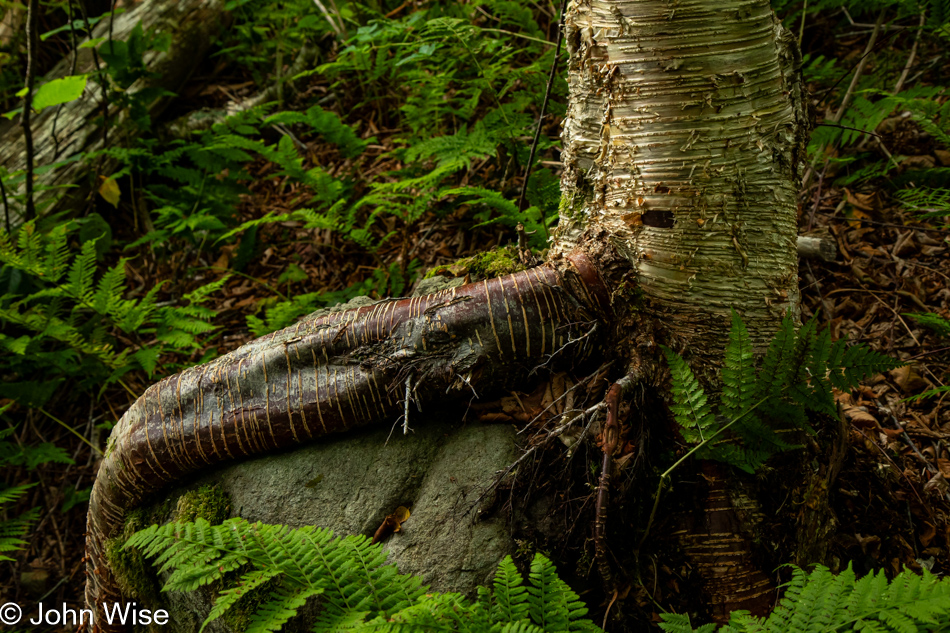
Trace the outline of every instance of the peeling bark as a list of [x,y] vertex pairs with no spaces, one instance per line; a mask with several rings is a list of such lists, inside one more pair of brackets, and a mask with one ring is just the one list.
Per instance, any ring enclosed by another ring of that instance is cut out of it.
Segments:
[[96,625],[100,631],[124,630],[107,624],[102,606],[123,600],[106,558],[106,541],[120,532],[126,513],[152,494],[199,470],[381,421],[402,411],[408,397],[419,403],[475,396],[533,375],[539,366],[560,367],[576,364],[596,350],[596,306],[605,300],[606,290],[582,255],[574,255],[562,275],[549,265],[416,298],[390,300],[309,320],[256,340],[220,358],[165,379],[149,388],[128,410],[114,429],[90,497],[87,534],[87,603],[96,607]]
[[557,248],[570,250],[596,232],[606,232],[636,271],[651,314],[662,319],[681,343],[705,361],[714,361],[721,351],[710,342],[720,340],[728,329],[730,306],[741,314],[759,350],[788,310],[798,311],[796,244],[796,176],[803,130],[799,83],[793,42],[763,0],[689,0],[673,3],[662,0],[580,0],[570,5],[566,20],[570,95],[565,128],[563,195]]

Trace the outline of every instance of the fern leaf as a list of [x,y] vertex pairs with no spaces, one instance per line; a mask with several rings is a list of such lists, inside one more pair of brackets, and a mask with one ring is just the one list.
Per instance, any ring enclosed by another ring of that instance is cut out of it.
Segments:
[[117,313],[116,307],[120,304],[122,292],[125,280],[125,258],[121,258],[119,262],[102,276],[91,299],[92,308],[99,314],[113,316]]
[[671,371],[674,404],[671,409],[686,441],[696,443],[703,441],[715,425],[715,418],[713,414],[705,392],[699,383],[688,364],[677,354],[667,347],[662,347]]
[[736,417],[751,409],[755,402],[755,373],[752,343],[747,329],[738,314],[732,309],[731,314],[732,321],[722,373],[723,385],[722,396],[723,414],[730,418]]
[[759,399],[779,396],[787,384],[786,379],[791,362],[791,358],[795,345],[795,338],[794,322],[790,314],[786,314],[778,332],[771,342],[762,363],[762,367],[758,375],[757,381],[756,398]]
[[658,625],[661,629],[667,633],[713,633],[717,628],[715,624],[709,624],[703,625],[696,629],[693,628],[688,614],[665,613],[661,613],[660,616],[662,620]]
[[832,369],[830,376],[831,381],[834,386],[843,390],[849,390],[858,386],[863,379],[904,365],[901,361],[875,351],[864,345],[855,345],[847,348],[839,365]]
[[939,315],[934,313],[905,313],[904,316],[908,316],[913,318],[920,324],[930,328],[940,336],[950,338],[950,322]]
[[531,620],[543,630],[548,632],[565,631],[569,629],[570,612],[567,604],[572,598],[576,601],[576,596],[564,582],[557,577],[555,568],[549,559],[540,554],[535,554],[531,564],[530,575],[531,585],[527,588],[528,594],[528,609]]
[[96,267],[96,255],[95,240],[89,240],[82,244],[81,253],[75,258],[67,276],[66,292],[78,301],[89,303],[91,299],[92,286]]
[[175,523],[164,526],[152,526],[133,535],[123,547],[138,547],[160,569],[170,573],[164,589],[188,590],[221,578],[225,573],[247,564],[253,568],[242,576],[240,586],[224,590],[202,628],[222,614],[250,589],[263,587],[268,581],[279,582],[268,601],[250,617],[249,631],[274,631],[296,614],[309,597],[321,595],[321,607],[312,631],[472,632],[501,631],[600,631],[591,621],[582,619],[587,610],[573,591],[557,577],[552,563],[539,554],[532,565],[532,586],[526,590],[510,558],[503,561],[495,578],[501,600],[492,599],[483,588],[477,603],[469,604],[458,594],[429,594],[418,578],[399,575],[395,567],[385,564],[386,552],[363,537],[336,538],[329,530],[253,524],[235,518],[215,527],[200,518],[194,523]]
[[528,616],[527,589],[523,585],[523,578],[516,568],[510,555],[504,558],[499,565],[493,582],[494,592],[494,607],[492,611],[492,617],[497,622],[510,622],[522,620]]
[[296,615],[299,609],[304,606],[308,598],[322,593],[322,589],[312,588],[299,588],[292,590],[280,588],[270,594],[270,599],[265,602],[249,617],[249,622],[246,633],[266,633],[280,630],[287,621]]
[[239,583],[232,587],[222,590],[218,595],[211,610],[199,629],[199,633],[203,633],[208,624],[215,620],[226,612],[240,599],[278,575],[280,571],[273,569],[255,570],[243,575]]

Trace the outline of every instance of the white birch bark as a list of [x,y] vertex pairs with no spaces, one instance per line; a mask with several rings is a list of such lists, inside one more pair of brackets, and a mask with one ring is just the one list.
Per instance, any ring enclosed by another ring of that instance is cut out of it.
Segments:
[[564,164],[562,209],[555,250],[565,253],[594,235],[605,235],[636,269],[645,300],[644,309],[668,325],[677,339],[703,358],[721,357],[720,339],[728,328],[730,307],[734,307],[746,322],[757,348],[767,341],[788,309],[797,312],[796,200],[802,132],[801,93],[793,41],[774,16],[766,0],[574,0],[566,15],[566,39],[570,52],[568,112],[564,128]]

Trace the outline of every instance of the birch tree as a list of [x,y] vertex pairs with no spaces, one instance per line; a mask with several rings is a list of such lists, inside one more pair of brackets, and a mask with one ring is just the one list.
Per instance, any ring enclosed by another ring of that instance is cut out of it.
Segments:
[[[684,351],[702,375],[720,363],[731,307],[745,319],[755,346],[761,350],[787,312],[797,313],[796,205],[797,170],[803,145],[803,118],[795,46],[772,13],[767,0],[573,0],[565,19],[570,100],[564,128],[561,218],[547,264],[528,271],[416,299],[393,300],[309,320],[253,342],[217,360],[165,379],[152,387],[128,410],[116,427],[89,502],[87,601],[97,608],[123,599],[106,562],[106,542],[120,533],[125,514],[157,491],[209,466],[300,443],[398,415],[410,394],[430,401],[481,394],[524,380],[537,367],[570,367],[590,359],[615,359],[616,379],[630,372],[638,380],[650,379],[660,366],[656,339]],[[769,584],[754,574],[735,585],[745,591],[723,609],[767,596]]]

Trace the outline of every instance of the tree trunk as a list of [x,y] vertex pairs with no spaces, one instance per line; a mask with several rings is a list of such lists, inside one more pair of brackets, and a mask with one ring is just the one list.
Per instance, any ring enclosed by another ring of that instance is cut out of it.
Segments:
[[567,12],[566,37],[570,53],[568,113],[564,128],[562,207],[556,248],[565,252],[591,239],[606,239],[629,260],[646,300],[646,310],[668,327],[675,341],[704,363],[718,362],[732,307],[742,316],[759,351],[788,310],[798,311],[796,236],[797,169],[802,148],[802,106],[794,42],[771,12],[768,2],[743,0],[677,2],[632,0],[592,0],[573,3]]
[[[95,177],[80,156],[103,148],[103,90],[91,77],[97,72],[97,63],[90,48],[81,48],[74,62],[72,54],[55,66],[37,85],[69,75],[91,74],[83,97],[58,107],[48,107],[34,116],[31,123],[34,142],[34,164],[52,167],[36,175],[34,201],[41,216],[81,205],[96,184]],[[167,51],[150,51],[145,54],[146,68],[157,76],[146,85],[177,91],[195,69],[229,19],[222,0],[146,0],[130,10],[115,17],[114,23],[105,17],[93,29],[93,37],[126,40],[134,27],[141,22],[143,30],[170,34],[172,41]],[[22,127],[10,126],[1,138],[4,151],[0,166],[11,174],[26,169],[26,147]],[[136,130],[135,124],[114,106],[107,106],[109,146],[126,145]],[[148,108],[150,116],[157,116],[168,102],[167,96],[154,99]],[[23,219],[23,209],[11,204],[15,214],[9,219],[12,226],[18,226]],[[104,176],[110,175],[116,161],[111,159],[102,166]],[[6,194],[21,197],[26,189],[22,180],[18,188]],[[145,87],[146,83],[140,81],[129,90],[135,92]],[[101,68],[104,63],[100,58],[98,63]]]
[[[549,264],[530,271],[417,299],[385,302],[308,321],[252,343],[216,361],[164,380],[147,391],[118,423],[90,499],[87,601],[98,609],[121,598],[105,557],[106,540],[119,534],[126,513],[156,491],[209,466],[295,444],[395,415],[412,399],[444,401],[447,393],[479,395],[530,375],[536,367],[570,366],[586,357],[614,357],[629,365],[656,347],[643,336],[654,333],[704,368],[709,376],[721,360],[731,307],[740,312],[760,352],[787,311],[797,313],[796,174],[802,143],[801,89],[796,75],[794,45],[772,14],[767,0],[685,1],[581,0],[570,5],[567,17],[570,99],[565,130],[562,214]],[[731,585],[721,603],[723,611],[765,594],[754,571]],[[706,531],[736,528],[739,522],[722,513],[704,521]],[[724,580],[720,568],[736,558],[708,559],[708,584]],[[729,497],[718,483],[710,492],[719,502]],[[713,504],[710,511],[738,512],[731,507]],[[607,332],[610,347],[598,346],[599,335]],[[688,537],[701,546],[695,525]]]

